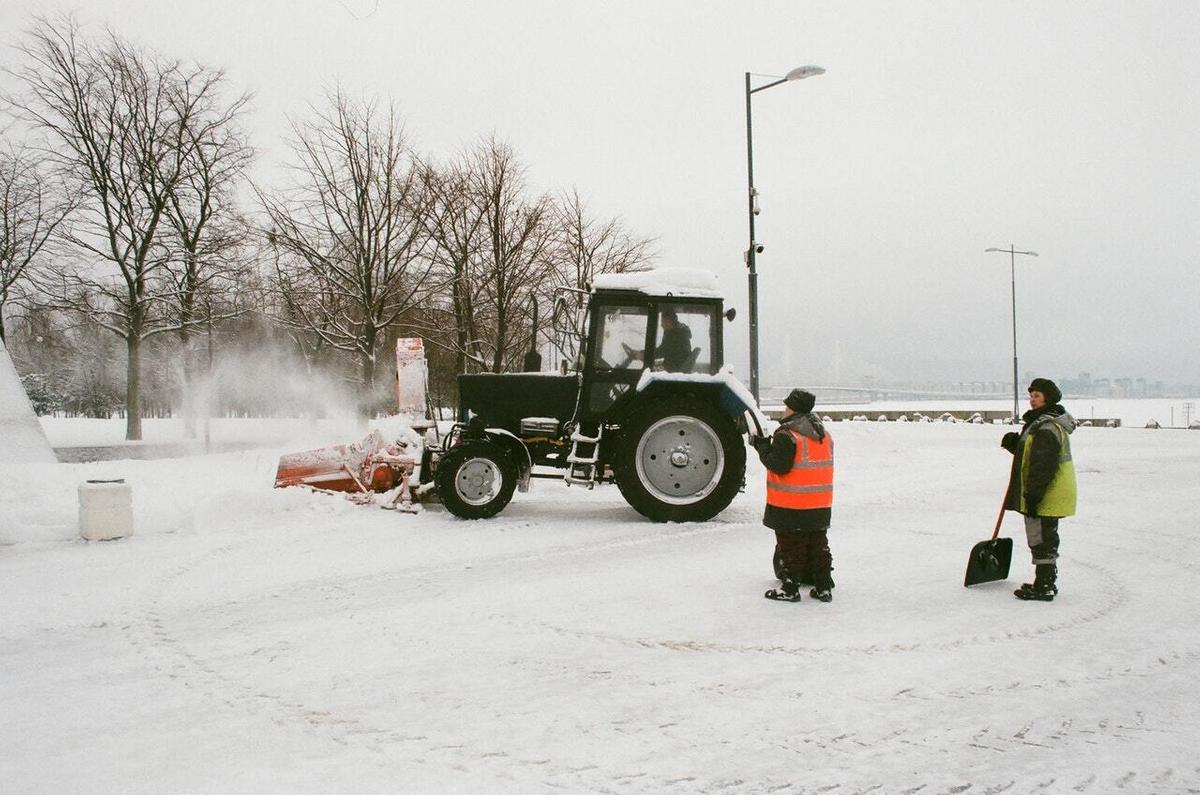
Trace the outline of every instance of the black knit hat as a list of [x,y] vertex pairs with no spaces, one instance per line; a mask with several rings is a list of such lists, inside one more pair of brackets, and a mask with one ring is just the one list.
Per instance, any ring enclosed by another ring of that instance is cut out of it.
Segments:
[[815,396],[811,393],[798,388],[791,391],[784,401],[785,405],[797,413],[804,414],[811,412],[815,404]]
[[1038,391],[1044,396],[1048,404],[1056,404],[1060,402],[1062,398],[1062,394],[1060,390],[1052,380],[1043,378],[1036,378],[1031,381],[1027,391]]

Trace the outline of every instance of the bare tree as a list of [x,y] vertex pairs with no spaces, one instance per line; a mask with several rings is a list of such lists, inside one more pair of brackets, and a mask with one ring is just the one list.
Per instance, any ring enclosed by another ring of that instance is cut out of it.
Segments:
[[307,373],[311,374],[324,358],[325,352],[332,349],[325,340],[330,324],[313,329],[307,321],[306,306],[316,300],[332,307],[337,301],[336,297],[328,292],[315,298],[321,289],[315,279],[304,269],[284,265],[285,255],[276,244],[273,234],[268,232],[266,236],[268,252],[272,262],[268,284],[264,297],[264,308],[267,315],[277,321],[293,343],[304,361]]
[[[652,239],[635,237],[624,228],[619,219],[599,220],[591,216],[577,190],[573,189],[563,195],[558,203],[554,252],[556,285],[579,291],[587,290],[597,275],[640,270],[648,267],[654,256]],[[551,325],[550,334],[558,324],[575,328],[584,305],[580,292],[571,297],[564,296],[565,304],[553,303],[554,311],[566,309],[568,318],[557,318]],[[554,339],[555,344],[567,359],[574,359],[578,354],[579,339],[570,333]]]
[[4,313],[10,303],[25,297],[33,276],[32,269],[35,263],[45,252],[56,231],[70,213],[72,206],[63,193],[52,189],[34,154],[28,150],[0,151],[0,343],[6,339]]
[[414,164],[394,107],[381,115],[374,104],[357,105],[339,93],[329,98],[330,109],[310,121],[294,125],[295,185],[277,198],[259,193],[269,220],[268,241],[278,254],[277,283],[285,310],[278,320],[337,349],[354,353],[359,359],[362,385],[374,387],[378,353],[388,328],[420,304],[430,289],[432,267],[424,221],[425,206],[420,175]]
[[485,243],[481,281],[491,314],[490,345],[492,352],[491,371],[502,372],[510,358],[528,343],[529,337],[521,327],[514,329],[513,322],[532,296],[544,288],[552,271],[550,257],[553,238],[552,212],[553,204],[549,196],[528,197],[524,169],[509,146],[492,137],[479,144],[472,154],[468,194],[483,212]]
[[605,221],[591,217],[576,188],[561,197],[557,213],[558,237],[555,244],[555,260],[560,283],[565,286],[583,290],[600,274],[642,270],[648,266],[654,257],[652,239],[634,237],[616,217]]
[[173,299],[166,308],[177,324],[182,353],[183,400],[185,427],[189,434],[194,433],[196,377],[200,369],[199,352],[192,348],[192,331],[202,320],[210,338],[207,348],[207,370],[211,375],[213,352],[211,333],[214,322],[227,319],[248,308],[248,302],[239,300],[243,293],[240,287],[248,272],[248,226],[238,214],[235,202],[235,190],[243,179],[253,151],[237,121],[249,98],[244,94],[228,104],[219,104],[215,96],[207,97],[203,111],[192,115],[185,131],[187,164],[169,199],[167,219],[175,234],[181,262],[166,271]]
[[487,138],[444,167],[426,166],[428,193],[432,198],[427,230],[436,244],[435,256],[443,276],[445,292],[430,314],[435,328],[428,339],[455,354],[458,373],[473,365],[498,372],[510,366],[519,352],[536,343],[525,313],[536,296],[543,306],[551,306],[554,286],[567,285],[583,289],[597,274],[642,268],[649,262],[652,241],[631,236],[616,219],[602,223],[590,217],[577,191],[570,192],[558,204],[546,196],[531,196],[522,167],[509,147],[493,138]]
[[19,104],[28,118],[48,137],[47,156],[82,194],[75,224],[64,236],[87,261],[60,271],[54,284],[57,302],[89,317],[124,340],[127,354],[126,385],[127,439],[141,439],[140,370],[142,343],[148,336],[177,329],[185,322],[164,309],[175,289],[166,272],[174,265],[168,235],[162,235],[171,200],[193,163],[191,131],[204,127],[197,118],[211,112],[224,77],[221,72],[160,57],[140,49],[112,33],[97,41],[84,40],[74,18],[37,19],[22,49],[28,64],[17,73],[29,93]]
[[440,294],[427,309],[427,335],[431,342],[451,352],[455,358],[455,373],[468,372],[468,363],[475,367],[484,368],[488,363],[481,349],[479,308],[483,305],[481,280],[486,208],[472,198],[469,189],[471,182],[471,161],[465,156],[443,168],[425,164],[422,169],[429,209],[426,215],[426,230],[433,243],[432,252],[438,270]]

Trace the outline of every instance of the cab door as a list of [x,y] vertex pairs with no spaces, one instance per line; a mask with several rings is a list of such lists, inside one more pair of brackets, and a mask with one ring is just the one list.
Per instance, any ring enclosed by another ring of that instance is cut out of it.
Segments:
[[591,324],[583,383],[581,419],[592,420],[607,415],[614,404],[632,393],[645,367],[646,350],[653,347],[650,322],[651,314],[648,304],[630,300],[626,302],[613,302],[595,306],[595,315]]

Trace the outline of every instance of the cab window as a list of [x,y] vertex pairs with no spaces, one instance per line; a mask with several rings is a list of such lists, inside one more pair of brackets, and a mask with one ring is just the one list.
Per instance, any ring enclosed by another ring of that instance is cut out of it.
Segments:
[[642,369],[645,344],[649,320],[647,307],[631,306],[615,306],[605,309],[600,316],[595,338],[598,355],[595,364],[596,370],[629,369]]
[[684,304],[664,304],[659,306],[659,322],[654,369],[685,373],[713,373],[713,348],[712,344],[713,314],[710,308]]

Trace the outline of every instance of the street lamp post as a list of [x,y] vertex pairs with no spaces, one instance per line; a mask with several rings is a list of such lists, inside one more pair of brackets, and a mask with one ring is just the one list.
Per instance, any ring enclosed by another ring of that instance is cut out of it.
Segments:
[[759,404],[757,281],[756,256],[762,249],[755,239],[755,217],[759,211],[753,174],[752,117],[751,98],[753,94],[786,82],[803,79],[825,73],[825,69],[818,66],[808,65],[793,69],[784,76],[756,88],[751,87],[752,73],[745,73],[745,96],[747,141],[749,243],[745,256],[748,273],[750,354],[750,389],[756,404]]
[[1019,392],[1016,326],[1015,283],[1015,256],[1019,254],[1037,257],[1037,253],[1033,251],[1023,251],[1015,250],[1015,246],[1011,244],[1008,249],[996,248],[986,248],[984,253],[1010,253],[1010,273],[1012,292],[1012,322],[1013,354],[1013,423],[1017,422],[1020,415],[1019,408]]

